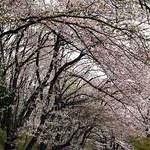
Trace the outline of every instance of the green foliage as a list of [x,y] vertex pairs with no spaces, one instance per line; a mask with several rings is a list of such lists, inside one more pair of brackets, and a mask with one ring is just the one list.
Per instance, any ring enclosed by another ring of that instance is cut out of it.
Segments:
[[0,150],[3,149],[6,136],[6,135],[5,131],[0,128]]
[[[31,138],[28,134],[24,133],[22,133],[22,135],[21,133],[17,139],[17,150],[22,150],[26,147],[29,142]],[[37,146],[38,148],[37,144],[31,149],[33,150],[37,150]]]
[[85,150],[94,150],[95,149],[94,145],[92,141],[88,141],[88,143],[87,141],[84,147]]
[[135,137],[131,139],[131,143],[135,150],[150,150],[150,138],[144,137]]

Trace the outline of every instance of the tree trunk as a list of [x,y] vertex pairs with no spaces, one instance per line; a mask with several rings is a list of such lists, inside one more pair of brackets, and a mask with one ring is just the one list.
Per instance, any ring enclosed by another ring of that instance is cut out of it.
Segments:
[[15,129],[13,127],[13,120],[12,116],[13,116],[12,112],[12,108],[10,107],[6,110],[6,114],[4,120],[5,118],[4,125],[5,129],[6,127],[6,131],[7,135],[4,147],[4,150],[16,150],[16,143],[17,133]]
[[39,146],[38,150],[46,150],[47,148],[47,144],[46,144],[42,142],[39,144]]
[[41,115],[41,120],[36,132],[35,136],[31,138],[30,142],[29,143],[25,149],[26,150],[31,150],[36,143],[38,138],[42,131],[41,126],[44,125],[46,119],[46,115],[44,114]]
[[16,150],[16,146],[15,142],[11,141],[12,140],[7,140],[5,143],[4,150]]
[[7,132],[7,138],[4,146],[4,150],[16,150],[16,143],[15,139],[16,141],[16,137],[15,133],[11,132],[8,134]]
[[37,137],[32,137],[31,141],[29,143],[25,149],[26,150],[32,150],[33,147],[37,141]]

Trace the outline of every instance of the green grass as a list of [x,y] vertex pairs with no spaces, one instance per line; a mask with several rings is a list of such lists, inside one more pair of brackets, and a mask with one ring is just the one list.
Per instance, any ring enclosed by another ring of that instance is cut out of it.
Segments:
[[144,137],[135,137],[131,139],[131,143],[133,146],[135,150],[150,150],[150,138]]

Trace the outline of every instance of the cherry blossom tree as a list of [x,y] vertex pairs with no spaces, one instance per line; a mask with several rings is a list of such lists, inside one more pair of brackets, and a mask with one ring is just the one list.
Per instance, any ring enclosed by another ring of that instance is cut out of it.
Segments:
[[[149,34],[149,13],[148,15],[149,7],[148,2],[144,0],[120,0],[122,1],[114,0],[85,0],[73,1],[69,0],[55,1],[50,2],[46,1],[31,0],[29,1],[10,0],[6,1],[0,1],[1,6],[0,33],[0,88],[1,118],[1,126],[6,132],[6,138],[5,149],[16,149],[16,141],[21,133],[28,130],[30,137],[29,141],[25,145],[25,150],[31,150],[37,142],[45,143],[48,148],[54,150],[69,147],[73,149],[80,149],[84,146],[86,142],[92,138],[97,141],[97,134],[100,135],[104,132],[96,132],[106,126],[108,139],[110,141],[118,138],[118,141],[125,141],[124,139],[131,135],[124,131],[128,129],[136,134],[134,131],[140,132],[144,130],[148,137],[149,123]],[[119,133],[114,126],[119,122],[122,126]],[[113,133],[113,138],[108,137]],[[124,134],[121,138],[118,135]]]

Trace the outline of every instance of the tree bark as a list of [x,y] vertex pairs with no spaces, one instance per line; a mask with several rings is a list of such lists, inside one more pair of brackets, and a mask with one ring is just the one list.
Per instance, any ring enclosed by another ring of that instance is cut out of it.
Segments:
[[37,137],[33,137],[25,149],[26,150],[32,150],[33,147],[37,141]]
[[13,127],[13,123],[12,116],[13,116],[12,112],[12,108],[10,106],[6,111],[6,115],[4,119],[5,119],[4,124],[5,129],[6,127],[6,135],[7,133],[6,141],[4,146],[4,150],[16,150],[16,141],[17,135],[16,131]]
[[16,150],[16,143],[15,139],[16,141],[16,136],[14,132],[11,131],[10,133],[7,133],[7,138],[4,146],[4,150]]

